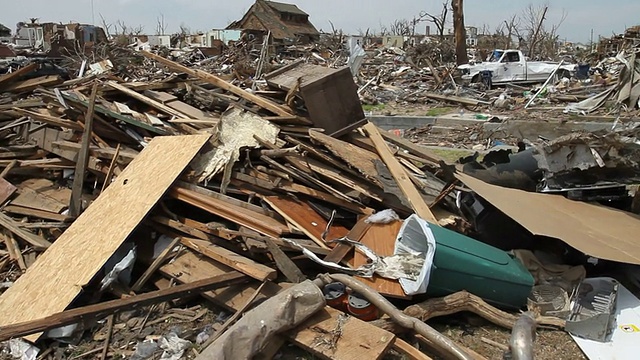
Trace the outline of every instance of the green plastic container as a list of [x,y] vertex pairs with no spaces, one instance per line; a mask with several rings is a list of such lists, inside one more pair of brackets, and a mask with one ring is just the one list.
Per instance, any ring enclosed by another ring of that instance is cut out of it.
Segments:
[[504,251],[478,241],[453,231],[434,225],[430,225],[437,244],[427,290],[427,295],[434,297],[445,296],[463,290],[467,291],[482,298],[486,301],[500,307],[518,309],[525,305],[534,284],[534,278],[518,259],[514,258]]

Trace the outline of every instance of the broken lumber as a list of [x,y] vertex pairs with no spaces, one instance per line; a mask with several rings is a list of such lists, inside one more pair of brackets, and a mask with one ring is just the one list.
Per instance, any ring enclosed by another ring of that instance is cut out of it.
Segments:
[[437,224],[437,220],[424,200],[422,196],[410,179],[409,176],[404,168],[393,155],[387,145],[377,128],[374,124],[369,123],[362,127],[366,130],[378,153],[396,181],[402,192],[406,197],[411,205],[415,213],[422,218],[431,222]]
[[241,283],[248,281],[246,276],[237,272],[231,272],[219,275],[191,283],[179,285],[147,293],[114,300],[69,310],[33,320],[0,327],[0,342],[18,337],[22,337],[78,322],[89,318],[100,319],[118,310],[125,309],[134,309],[138,307],[171,300],[191,294],[195,294],[213,289]]
[[[14,285],[0,296],[0,327],[42,318],[62,311],[67,308],[83,289],[93,278],[142,220],[179,175],[209,138],[209,134],[186,136],[156,137],[122,173],[57,240]],[[37,340],[41,334],[33,334],[27,338],[31,341]]]
[[[0,225],[19,237],[33,246],[38,250],[44,250],[50,247],[52,244],[41,237],[32,233],[22,229],[19,224],[5,214],[0,213]],[[2,323],[2,319],[0,319],[0,324]],[[0,303],[0,308],[1,310],[2,306]],[[0,296],[0,300],[3,298]],[[0,314],[2,311],[0,310]]]
[[143,55],[164,65],[171,69],[176,70],[201,79],[207,82],[241,97],[246,100],[251,102],[272,112],[277,115],[285,117],[295,116],[281,106],[271,101],[248,92],[234,85],[229,83],[214,75],[201,70],[192,69],[147,51],[140,51]]

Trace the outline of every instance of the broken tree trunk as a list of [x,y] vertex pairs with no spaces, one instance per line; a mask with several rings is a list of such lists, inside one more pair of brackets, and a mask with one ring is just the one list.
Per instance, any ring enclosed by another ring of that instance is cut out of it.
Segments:
[[[517,317],[509,313],[500,310],[490,305],[479,297],[465,291],[461,291],[441,298],[435,298],[407,307],[403,312],[408,315],[419,319],[425,321],[436,317],[450,315],[456,313],[465,311],[474,313],[494,324],[506,328],[511,329],[516,322]],[[539,317],[535,320],[539,325],[562,329],[565,325],[565,321],[554,317]],[[374,322],[376,325],[393,332],[397,332],[401,329],[389,319],[382,319]]]
[[463,0],[452,0],[453,15],[453,19],[455,39],[456,49],[456,61],[457,65],[460,65],[468,63],[467,47],[466,42],[466,31],[464,21],[464,17]]

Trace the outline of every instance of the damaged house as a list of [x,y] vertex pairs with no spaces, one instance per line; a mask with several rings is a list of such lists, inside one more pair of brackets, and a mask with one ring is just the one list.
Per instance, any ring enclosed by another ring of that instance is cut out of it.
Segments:
[[307,44],[319,39],[319,32],[309,20],[309,15],[297,7],[296,5],[262,0],[257,0],[241,19],[230,24],[226,29],[237,29],[242,30],[246,36],[260,38],[270,31],[271,36],[275,43],[290,45],[291,44]]
[[72,23],[67,24],[53,23],[39,23],[33,18],[30,23],[26,23],[22,22],[18,23],[15,39],[16,48],[41,50],[51,56],[58,56],[67,51],[77,51],[81,52],[91,48],[98,43],[106,42],[107,38],[104,30],[100,27],[86,24]]
[[7,27],[2,24],[0,24],[0,37],[7,37],[11,36],[11,30]]

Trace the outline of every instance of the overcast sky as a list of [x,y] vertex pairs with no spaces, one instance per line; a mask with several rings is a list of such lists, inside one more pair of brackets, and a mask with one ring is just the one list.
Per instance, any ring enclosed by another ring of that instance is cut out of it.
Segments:
[[[588,42],[593,28],[595,40],[599,35],[610,36],[613,32],[620,33],[627,27],[640,23],[640,0],[609,0],[605,1],[583,0],[558,0],[554,1],[538,0],[465,0],[465,21],[467,25],[481,28],[487,24],[492,31],[500,23],[514,14],[520,13],[530,4],[537,6],[551,3],[547,17],[548,24],[558,23],[564,11],[567,15],[559,30],[560,35],[570,41]],[[100,14],[108,23],[115,24],[119,19],[129,26],[143,25],[145,33],[154,35],[158,17],[162,15],[170,33],[177,31],[181,23],[192,30],[205,31],[214,28],[224,28],[229,22],[239,19],[252,4],[254,0],[93,0],[93,5],[96,23],[101,23]],[[411,19],[422,11],[439,14],[443,0],[380,0],[357,1],[351,0],[298,0],[294,2],[303,10],[311,15],[311,20],[318,30],[331,30],[331,23],[349,33],[355,33],[360,29],[380,30],[381,24],[388,25],[396,19]],[[75,22],[92,23],[92,0],[30,0],[22,7],[20,2],[13,1],[1,7],[0,22],[13,30],[18,21],[27,21],[31,17],[38,17],[41,22]],[[422,34],[427,23],[421,23],[418,28]]]

